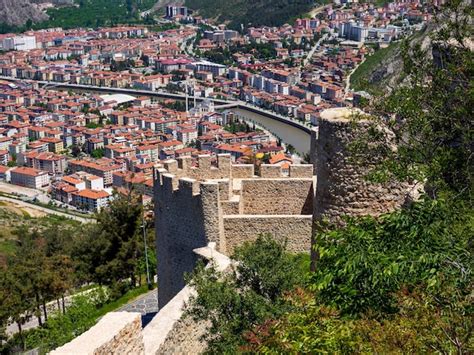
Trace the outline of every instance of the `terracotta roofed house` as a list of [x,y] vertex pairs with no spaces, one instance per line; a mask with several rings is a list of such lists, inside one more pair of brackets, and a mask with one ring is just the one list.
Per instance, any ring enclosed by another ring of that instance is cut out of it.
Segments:
[[34,168],[26,167],[18,167],[11,170],[11,184],[37,189],[49,186],[50,178],[47,172],[39,170]]

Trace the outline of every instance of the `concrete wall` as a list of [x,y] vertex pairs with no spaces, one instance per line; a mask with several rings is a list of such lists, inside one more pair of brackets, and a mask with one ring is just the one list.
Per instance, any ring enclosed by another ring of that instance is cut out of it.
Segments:
[[117,312],[107,314],[93,327],[69,343],[49,353],[53,355],[91,355],[126,354],[132,354],[137,355],[144,354],[144,344],[141,329],[141,313]]
[[287,249],[292,252],[299,253],[309,253],[310,247],[312,223],[312,215],[296,215],[292,216],[286,215],[231,215],[229,216],[224,216],[224,228],[227,248],[227,252],[230,256],[236,247],[247,241],[254,241],[258,235],[267,233],[272,235],[276,240],[287,240]]
[[261,179],[246,179],[241,181],[241,191],[240,208],[241,214],[248,215],[252,214],[265,215],[312,215],[313,202],[312,179],[287,179],[283,178],[273,179]]

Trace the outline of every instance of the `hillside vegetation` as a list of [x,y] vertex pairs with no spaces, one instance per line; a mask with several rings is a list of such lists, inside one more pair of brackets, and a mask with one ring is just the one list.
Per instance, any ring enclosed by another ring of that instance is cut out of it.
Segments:
[[[30,29],[39,29],[55,27],[60,27],[67,29],[82,27],[91,27],[112,26],[120,24],[154,24],[154,20],[149,16],[141,17],[140,13],[153,7],[156,0],[74,0],[74,6],[61,7],[48,9],[45,15],[33,17],[23,16],[24,21],[3,21],[4,18],[8,20],[8,16],[6,17],[0,16],[0,27],[0,33],[15,32],[21,32]],[[0,14],[1,16],[3,10],[6,14],[15,13],[16,6],[5,5],[6,2],[10,2],[12,0],[0,0]],[[20,8],[27,7],[21,4]]]
[[376,50],[373,54],[368,56],[362,64],[355,70],[350,79],[351,88],[357,91],[366,91],[372,94],[376,94],[385,87],[392,81],[397,81],[401,73],[401,66],[400,43],[396,42],[391,44],[387,47]]
[[185,4],[192,9],[198,11],[203,17],[215,19],[221,22],[229,22],[229,28],[240,29],[242,24],[244,27],[265,25],[272,26],[282,25],[290,20],[307,12],[313,7],[326,1],[304,0],[257,0],[253,1],[245,0],[186,0]]
[[369,55],[361,65],[355,70],[350,79],[350,85],[353,90],[359,91],[363,90],[375,95],[381,94],[382,90],[392,89],[403,81],[403,62],[402,47],[405,45],[412,49],[419,45],[426,47],[429,43],[429,37],[434,29],[430,26],[429,28],[425,27],[420,31],[412,35],[403,42],[393,42],[388,47],[376,49],[373,54]]
[[79,27],[95,27],[131,23],[138,23],[142,21],[140,17],[140,12],[149,9],[155,4],[155,0],[76,0],[77,7],[66,7],[48,10],[49,20],[40,24],[41,28],[54,27],[72,28]]

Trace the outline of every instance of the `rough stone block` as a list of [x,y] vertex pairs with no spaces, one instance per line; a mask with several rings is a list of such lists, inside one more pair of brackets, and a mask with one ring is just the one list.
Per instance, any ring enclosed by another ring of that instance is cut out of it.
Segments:
[[262,164],[260,167],[260,176],[263,178],[279,178],[283,177],[283,175],[281,167],[277,165],[266,164]]

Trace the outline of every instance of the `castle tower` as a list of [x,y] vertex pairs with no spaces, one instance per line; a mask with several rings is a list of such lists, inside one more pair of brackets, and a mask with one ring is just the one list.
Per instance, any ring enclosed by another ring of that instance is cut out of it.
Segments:
[[318,129],[312,131],[311,156],[314,167],[314,172],[317,177],[316,192],[316,198],[313,205],[315,221],[326,219],[332,222],[340,223],[343,215],[355,216],[372,215],[376,216],[393,210],[405,203],[409,189],[408,185],[397,182],[390,182],[385,184],[371,183],[365,179],[368,168],[355,165],[350,159],[349,144],[355,140],[360,128],[368,127],[368,121],[364,120],[352,121],[351,117],[356,111],[345,108],[335,108],[322,111]]

